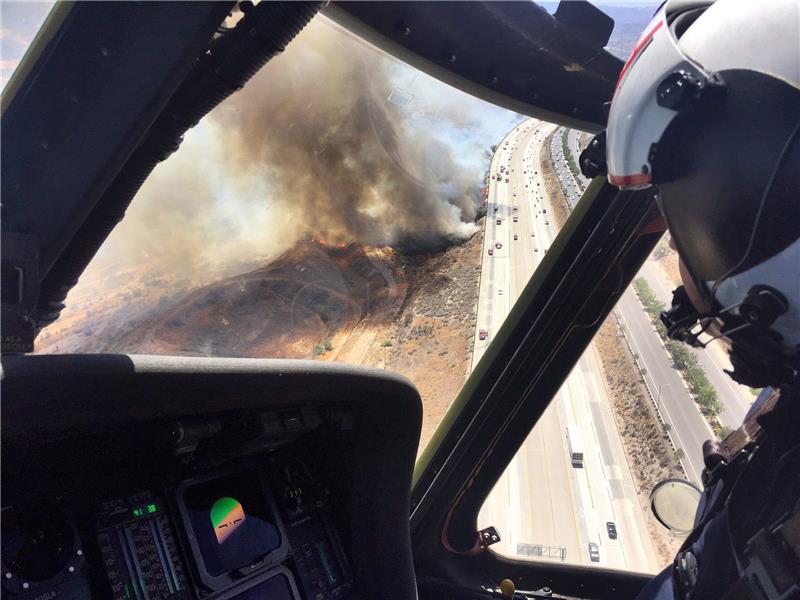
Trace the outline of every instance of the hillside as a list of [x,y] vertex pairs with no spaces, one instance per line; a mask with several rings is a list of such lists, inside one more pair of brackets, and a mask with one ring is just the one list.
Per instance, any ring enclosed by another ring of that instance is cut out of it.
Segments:
[[468,374],[474,331],[480,264],[481,232],[465,242],[435,253],[405,255],[389,247],[374,247],[357,244],[331,246],[320,240],[305,240],[261,267],[198,287],[163,276],[157,281],[131,270],[120,278],[115,289],[92,299],[81,298],[83,311],[73,310],[72,320],[41,336],[38,352],[114,352],[203,356],[290,358],[332,360],[389,369],[406,375],[418,386],[424,400],[425,420],[423,443],[427,441]]

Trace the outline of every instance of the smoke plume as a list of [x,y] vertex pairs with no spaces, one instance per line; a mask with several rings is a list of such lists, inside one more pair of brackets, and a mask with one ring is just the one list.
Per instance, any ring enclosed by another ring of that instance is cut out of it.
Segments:
[[240,92],[213,118],[222,128],[230,166],[247,174],[261,171],[273,185],[278,198],[311,233],[375,244],[394,244],[403,240],[426,244],[438,243],[444,236],[463,236],[471,230],[463,225],[474,217],[477,200],[475,174],[461,173],[450,157],[450,148],[419,128],[410,128],[405,112],[387,100],[393,89],[390,79],[391,61],[330,26],[316,22],[298,42],[303,45],[302,54],[288,52],[266,68],[257,81]]
[[[398,63],[323,20],[315,19],[282,54],[272,61],[241,90],[223,103],[187,135],[181,150],[157,168],[130,207],[129,214],[104,248],[107,254],[125,253],[141,261],[142,255],[170,262],[180,260],[184,270],[243,257],[274,255],[302,239],[314,237],[337,243],[358,242],[409,249],[430,249],[467,236],[476,230],[473,220],[479,203],[479,172],[456,161],[447,142],[437,139],[430,122],[392,99]],[[463,118],[453,109],[456,129]]]

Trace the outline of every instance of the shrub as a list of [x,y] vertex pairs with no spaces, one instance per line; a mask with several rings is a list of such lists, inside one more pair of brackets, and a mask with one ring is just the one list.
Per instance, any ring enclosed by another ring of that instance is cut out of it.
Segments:
[[719,431],[719,439],[722,440],[724,439],[734,431],[732,428],[725,425],[721,425]]
[[633,281],[634,289],[654,324],[657,331],[663,340],[666,349],[672,360],[674,367],[682,372],[703,413],[708,416],[715,417],[721,412],[721,405],[716,391],[703,370],[698,363],[697,356],[683,343],[668,338],[666,328],[660,320],[660,315],[666,306],[658,300],[647,282],[644,278],[640,277]]
[[665,340],[665,345],[672,359],[674,367],[683,371],[696,363],[696,357],[685,344],[671,339]]
[[653,252],[653,257],[657,260],[662,258],[667,255],[670,251],[669,245],[666,239],[662,239],[656,247]]

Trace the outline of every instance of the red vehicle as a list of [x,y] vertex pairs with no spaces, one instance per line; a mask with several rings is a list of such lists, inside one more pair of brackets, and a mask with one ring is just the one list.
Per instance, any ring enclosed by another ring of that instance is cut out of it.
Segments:
[[480,330],[479,331],[479,339],[482,340],[486,340],[488,336],[488,334],[486,330],[482,329]]
[[491,257],[493,254],[493,249],[491,248],[488,249],[488,253]]
[[496,242],[495,245],[495,246],[497,249],[501,249],[502,248],[502,244],[500,242]]

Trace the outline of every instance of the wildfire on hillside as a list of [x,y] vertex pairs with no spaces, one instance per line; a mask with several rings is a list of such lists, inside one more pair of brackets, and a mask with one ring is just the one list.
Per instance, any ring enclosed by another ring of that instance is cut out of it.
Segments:
[[322,246],[330,247],[340,249],[345,249],[351,244],[356,242],[345,243],[343,242],[334,242],[326,240],[322,238],[316,237],[311,237],[309,241],[313,243],[316,243]]
[[[110,263],[122,258],[136,265],[144,249],[165,264],[175,264],[184,272],[205,271],[209,265],[225,265],[244,256],[277,256],[311,235],[322,244],[342,249],[351,243],[425,251],[438,250],[468,238],[478,229],[473,221],[481,202],[481,183],[473,168],[456,159],[452,145],[387,99],[395,86],[393,61],[327,22],[313,20],[282,55],[271,61],[241,90],[226,100],[189,132],[178,151],[156,169],[140,191],[124,219],[102,251]],[[337,56],[347,56],[349,60],[330,60]]]

